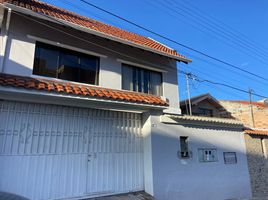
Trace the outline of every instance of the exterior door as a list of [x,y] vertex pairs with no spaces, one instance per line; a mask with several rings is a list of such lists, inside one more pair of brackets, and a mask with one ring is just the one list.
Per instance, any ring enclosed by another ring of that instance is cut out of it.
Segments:
[[136,114],[70,107],[40,104],[27,103],[8,101],[1,101],[0,107],[0,191],[12,192],[33,199],[49,199],[77,197],[118,193],[144,189],[143,182],[143,152],[140,115]]

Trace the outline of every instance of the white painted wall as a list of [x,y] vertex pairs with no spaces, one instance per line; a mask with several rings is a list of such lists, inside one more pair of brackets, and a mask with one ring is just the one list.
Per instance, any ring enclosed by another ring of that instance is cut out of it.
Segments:
[[100,68],[99,81],[99,85],[106,88],[121,89],[121,80],[122,82],[121,75],[121,63],[117,61],[115,57],[110,57],[106,58],[101,58],[100,61]]
[[144,139],[143,143],[144,147],[143,146],[144,152],[144,188],[147,193],[153,196],[154,195],[153,186],[153,173],[152,168],[153,170],[152,161],[152,146],[151,127],[151,118],[150,113],[144,113],[142,119],[143,123],[143,127],[142,131]]
[[[163,56],[161,56],[135,48],[108,40],[104,39],[84,33],[78,32],[73,30],[49,23],[50,26],[54,26],[55,28],[85,39],[85,41],[79,40],[50,28],[28,20],[20,16],[16,16],[13,12],[11,19],[10,32],[7,45],[7,49],[4,61],[4,67],[3,72],[8,73],[27,76],[32,76],[32,71],[34,58],[35,44],[35,40],[27,37],[29,35],[42,38],[89,51],[95,52],[107,56],[106,58],[100,58],[100,65],[99,86],[116,89],[121,89],[121,64],[117,59],[125,60],[134,63],[146,65],[151,68],[167,71],[163,73],[163,96],[168,98],[171,108],[173,108],[173,112],[180,113],[180,110],[178,106],[179,99],[177,81],[176,61]],[[112,51],[106,49],[108,48],[112,49]]]
[[[179,102],[179,95],[178,91],[179,91],[178,85],[177,68],[173,67],[175,68],[170,69],[167,73],[163,73],[163,93],[165,97],[169,100],[169,106],[171,106],[167,109],[163,111],[166,113],[175,114],[181,114],[181,112]],[[175,66],[176,66],[175,62],[174,65]],[[175,101],[176,100],[178,101]]]
[[30,199],[39,200],[107,195],[144,190],[143,169],[143,138],[141,130],[142,126],[141,115],[136,113],[131,113],[52,105],[32,103],[26,103],[11,101],[0,101],[0,191],[8,192],[24,196]]
[[[243,132],[238,130],[210,128],[204,124],[201,128],[193,125],[185,126],[178,124],[165,124],[159,122],[159,116],[152,116],[152,122],[158,126],[152,126],[152,149],[153,183],[154,196],[159,200],[176,200],[180,199],[187,200],[221,200],[235,198],[247,198],[251,197],[251,193],[245,147]],[[189,136],[189,147],[193,154],[192,158],[188,160],[181,160],[176,156],[179,149],[179,136]],[[204,163],[199,162],[198,157],[198,148],[217,148],[218,162]],[[233,152],[237,153],[238,164],[230,165],[224,164],[223,152]]]

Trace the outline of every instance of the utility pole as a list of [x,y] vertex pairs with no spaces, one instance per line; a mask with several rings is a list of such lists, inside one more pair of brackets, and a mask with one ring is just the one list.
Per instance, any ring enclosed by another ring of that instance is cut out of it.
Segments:
[[254,114],[253,111],[252,100],[252,96],[253,90],[249,88],[249,94],[250,108],[250,113],[251,117],[252,127],[255,128]]
[[192,114],[191,104],[190,93],[189,80],[189,76],[191,76],[191,73],[187,73],[185,74],[186,76],[186,81],[187,89],[188,99],[189,113],[191,117]]

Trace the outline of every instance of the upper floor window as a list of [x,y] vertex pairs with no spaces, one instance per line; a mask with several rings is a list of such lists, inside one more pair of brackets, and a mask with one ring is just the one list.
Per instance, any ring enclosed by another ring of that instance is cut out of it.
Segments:
[[122,89],[133,91],[146,93],[155,95],[160,96],[162,95],[162,74],[158,72],[156,72],[149,70],[132,66],[124,64],[122,66]]
[[38,42],[37,41],[36,46],[33,72],[33,74],[38,75],[57,78],[65,80],[98,85],[99,62],[99,58],[97,57],[70,50]]

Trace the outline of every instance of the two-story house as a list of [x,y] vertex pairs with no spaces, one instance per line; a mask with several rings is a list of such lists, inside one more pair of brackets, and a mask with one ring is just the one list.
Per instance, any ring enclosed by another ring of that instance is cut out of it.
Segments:
[[222,199],[251,196],[244,141],[241,135],[241,124],[236,121],[228,119],[222,121],[204,120],[197,118],[188,118],[180,115],[177,74],[177,63],[187,63],[192,62],[174,50],[152,39],[111,26],[36,0],[0,0],[1,47],[0,54],[0,190],[21,195],[31,199],[77,199],[138,191],[144,190],[159,200],[196,199]]

